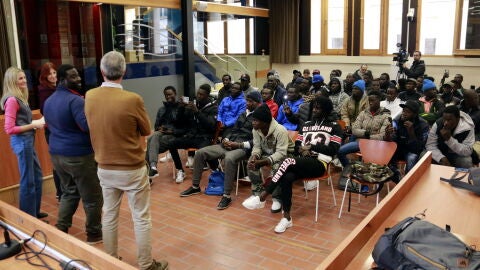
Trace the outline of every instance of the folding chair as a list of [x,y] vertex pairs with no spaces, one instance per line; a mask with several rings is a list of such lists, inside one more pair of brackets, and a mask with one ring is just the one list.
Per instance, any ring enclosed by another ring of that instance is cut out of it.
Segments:
[[[364,162],[370,163],[374,163],[380,165],[388,165],[396,150],[397,146],[396,142],[381,141],[377,140],[361,139],[360,138],[359,143],[360,152],[362,156]],[[358,184],[359,188],[363,185],[371,185],[371,183],[365,182],[358,179],[353,179],[351,174],[347,180],[343,195],[341,207],[339,213],[338,218],[341,218],[345,198],[347,191],[349,194],[349,200],[348,211],[350,211],[351,199],[351,195],[352,191],[348,189],[349,183],[354,182]],[[377,190],[377,205],[379,198],[379,190]]]

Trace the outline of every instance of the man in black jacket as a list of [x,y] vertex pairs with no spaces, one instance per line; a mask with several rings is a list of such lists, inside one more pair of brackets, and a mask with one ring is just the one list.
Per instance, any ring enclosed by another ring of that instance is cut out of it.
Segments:
[[256,108],[262,104],[262,99],[259,91],[252,91],[246,96],[247,104],[247,111],[243,112],[238,118],[234,126],[226,131],[222,143],[205,147],[198,150],[195,154],[193,166],[192,186],[180,193],[181,198],[201,193],[200,183],[205,161],[223,158],[225,161],[224,172],[225,170],[224,189],[224,193],[217,207],[218,211],[228,208],[232,201],[230,194],[233,188],[233,182],[235,181],[237,166],[240,161],[249,155],[253,145],[252,124],[252,119],[251,114]]
[[405,62],[401,68],[401,71],[406,74],[408,78],[412,78],[417,79],[417,77],[422,76],[424,75],[426,68],[424,60],[420,60],[421,56],[421,52],[419,51],[415,51],[413,55],[414,60],[411,65],[409,69],[406,64]]

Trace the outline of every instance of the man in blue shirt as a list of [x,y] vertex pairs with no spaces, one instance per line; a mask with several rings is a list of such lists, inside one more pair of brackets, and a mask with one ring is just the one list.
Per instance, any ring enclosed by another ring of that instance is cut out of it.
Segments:
[[293,130],[291,131],[297,130],[297,124],[292,123],[286,118],[289,116],[298,112],[300,106],[304,101],[299,92],[299,88],[289,88],[287,92],[287,99],[284,104],[280,106],[277,118],[277,122],[282,125],[288,130]]
[[72,219],[81,199],[85,211],[86,219],[85,223],[87,236],[87,243],[94,244],[102,241],[101,213],[103,204],[102,190],[97,174],[97,167],[89,134],[89,129],[84,111],[84,98],[79,93],[81,89],[81,79],[76,69],[71,65],[61,65],[57,72],[59,84],[55,92],[46,101],[44,107],[44,116],[50,131],[50,138],[49,149],[53,165],[60,178],[63,194],[61,198],[56,228],[67,233],[72,224]]

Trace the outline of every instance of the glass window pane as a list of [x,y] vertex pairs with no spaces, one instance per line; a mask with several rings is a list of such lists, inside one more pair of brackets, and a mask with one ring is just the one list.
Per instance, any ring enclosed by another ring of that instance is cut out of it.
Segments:
[[227,25],[228,50],[227,50],[229,54],[246,54],[246,38],[245,19],[235,19],[233,20],[228,20]]
[[464,0],[463,8],[462,13],[461,32],[460,41],[460,45],[459,49],[480,49],[480,5],[479,1],[472,1]]
[[253,18],[249,19],[249,48],[250,54],[256,54],[258,53],[254,51],[254,23],[255,23]]
[[[193,24],[193,31],[194,45],[194,49],[200,53],[201,54],[205,54],[204,39],[204,22],[202,21],[198,21],[197,18],[196,14],[194,17]],[[194,13],[197,14],[197,12]]]
[[310,51],[312,54],[321,52],[321,0],[311,0],[311,40]]
[[224,23],[221,21],[209,21],[211,22],[207,22],[207,32],[208,38],[207,36],[208,42],[207,40],[208,53],[212,54],[213,53],[218,53],[222,54],[225,52],[224,47],[225,47],[224,40]]
[[401,36],[403,16],[403,0],[390,0],[389,3],[388,26],[388,40],[387,49],[388,55],[398,51],[396,44],[401,42]]
[[380,39],[380,30],[381,8],[381,0],[364,0],[364,12],[363,39],[363,49],[379,49]]
[[344,29],[344,1],[334,0],[328,0],[328,28],[327,49],[343,49]]
[[[455,18],[456,0],[422,0],[422,12],[420,36],[420,51],[426,55],[451,55],[453,50],[454,22]],[[446,16],[445,14],[450,14],[450,16]],[[418,17],[416,13],[414,17]]]

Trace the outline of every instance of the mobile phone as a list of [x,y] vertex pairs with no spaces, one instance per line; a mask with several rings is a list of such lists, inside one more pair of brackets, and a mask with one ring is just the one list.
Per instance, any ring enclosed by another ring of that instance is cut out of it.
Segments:
[[461,172],[466,173],[470,170],[467,168],[466,168],[455,167],[455,172]]
[[183,102],[186,103],[190,102],[189,101],[189,97],[187,96],[188,97],[184,96],[183,98]]

